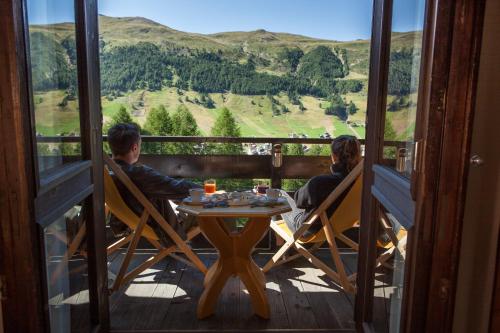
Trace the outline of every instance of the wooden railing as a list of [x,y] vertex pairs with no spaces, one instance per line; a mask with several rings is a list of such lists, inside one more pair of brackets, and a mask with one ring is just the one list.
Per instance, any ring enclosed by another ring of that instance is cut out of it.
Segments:
[[[266,179],[270,179],[272,188],[282,188],[282,179],[308,179],[317,175],[328,173],[331,162],[330,156],[293,156],[285,155],[281,156],[281,163],[276,164],[277,158],[276,154],[280,145],[288,144],[327,145],[331,144],[332,139],[292,138],[256,138],[250,137],[240,138],[218,137],[187,137],[165,136],[142,136],[142,142],[147,143],[191,143],[195,144],[214,143],[218,144],[229,143],[241,143],[270,144],[272,148],[269,155],[217,155],[200,153],[196,154],[142,154],[140,158],[141,162],[158,170],[163,173],[173,177],[194,178]],[[75,136],[59,137],[50,137],[38,136],[37,143],[80,143],[80,138]],[[258,245],[258,249],[277,250],[275,239],[270,232]],[[199,249],[211,247],[202,237],[195,240],[192,246]],[[405,146],[404,142],[392,142],[384,142],[389,147],[401,148]],[[68,162],[78,158],[75,156],[62,156]],[[353,239],[357,239],[357,232],[353,231],[349,236]],[[360,140],[361,145],[365,146],[365,140]],[[48,156],[44,159],[60,158]],[[107,137],[103,136],[104,141],[107,141]],[[52,161],[46,161],[49,165]]]
[[[215,143],[219,144],[230,143],[245,143],[268,144],[272,147],[269,155],[231,155],[195,154],[177,154],[173,155],[155,154],[147,154],[141,155],[140,161],[145,164],[173,177],[194,178],[221,178],[244,179],[266,178],[271,180],[271,186],[277,188],[281,187],[283,179],[307,179],[320,174],[328,173],[331,162],[330,156],[313,156],[309,155],[301,156],[280,155],[280,150],[283,144],[305,144],[309,145],[330,144],[333,139],[297,138],[216,137],[181,136],[142,136],[142,143],[189,143],[198,144]],[[38,136],[37,143],[80,143],[80,138],[76,136],[52,137]],[[405,142],[386,142],[386,146],[399,148],[404,146]],[[366,140],[360,140],[363,147]],[[104,136],[104,142],[108,138]]]

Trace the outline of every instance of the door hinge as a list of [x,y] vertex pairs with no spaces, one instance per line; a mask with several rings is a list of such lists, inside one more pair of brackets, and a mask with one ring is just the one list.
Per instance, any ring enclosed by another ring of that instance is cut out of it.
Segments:
[[0,301],[6,300],[7,298],[7,290],[6,279],[5,275],[0,275]]

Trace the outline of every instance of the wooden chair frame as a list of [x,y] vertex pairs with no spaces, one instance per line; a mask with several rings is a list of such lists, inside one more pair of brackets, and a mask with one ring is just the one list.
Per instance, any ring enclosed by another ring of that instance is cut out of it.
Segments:
[[[207,269],[205,265],[201,260],[178,234],[155,207],[137,187],[116,163],[106,155],[104,155],[104,162],[113,172],[120,181],[141,204],[144,209],[139,223],[131,233],[121,238],[106,248],[108,256],[128,244],[128,248],[115,280],[109,292],[114,292],[141,273],[169,255],[173,258],[183,262],[198,269],[206,275]],[[143,237],[159,251],[147,259],[137,267],[128,272],[127,271],[138,244],[141,237]],[[170,237],[174,244],[166,248],[157,240],[144,237],[143,230],[147,222],[151,217],[167,234]],[[57,267],[54,275],[59,274],[68,261],[78,250],[86,234],[86,227],[84,223],[80,228]],[[202,232],[197,225],[187,232],[187,242]],[[187,260],[177,255],[176,252],[183,253],[187,258]]]
[[[279,225],[285,221],[271,221],[271,227],[275,233],[286,242],[266,264],[263,269],[264,273],[274,267],[296,259],[300,257],[304,257],[315,266],[320,269],[329,277],[347,292],[355,294],[356,290],[355,284],[357,273],[347,275],[336,241],[338,239],[357,252],[360,250],[358,244],[340,232],[335,231],[329,218],[326,211],[336,199],[354,183],[362,173],[363,166],[363,162],[360,162],[311,215],[297,231],[292,236]],[[301,241],[301,237],[311,226],[317,220],[321,221],[326,239],[331,255],[336,267],[336,271],[312,254],[326,241],[315,242],[309,249],[304,246],[307,242]],[[392,256],[399,241],[395,234],[387,216],[383,213],[379,221],[383,229],[388,235],[392,245],[377,258],[377,266],[382,265],[391,269],[387,262]],[[296,250],[297,254],[287,257],[285,255],[291,247]]]
[[[350,187],[362,173],[363,165],[361,161],[348,175],[330,194],[293,235],[291,235],[281,228],[278,221],[271,222],[271,227],[277,235],[284,239],[285,243],[268,262],[263,269],[264,273],[268,271],[272,268],[283,263],[288,262],[302,256],[304,257],[315,266],[320,269],[347,292],[354,293],[356,289],[355,285],[356,273],[348,276],[340,255],[335,239],[338,238],[354,250],[358,252],[358,244],[353,241],[343,234],[335,232],[327,215],[327,210],[335,200]],[[311,253],[316,250],[321,246],[323,242],[318,242],[314,244],[312,248],[308,249],[304,246],[304,242],[300,240],[303,235],[317,219],[321,221],[331,255],[334,261],[337,271],[334,270]],[[294,248],[298,252],[297,255],[283,259],[283,257],[290,248]]]

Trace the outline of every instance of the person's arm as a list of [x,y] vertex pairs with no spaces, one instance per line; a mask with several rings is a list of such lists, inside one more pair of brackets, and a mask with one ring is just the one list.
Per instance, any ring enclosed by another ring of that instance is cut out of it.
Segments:
[[137,185],[146,196],[155,196],[172,195],[189,196],[189,190],[193,188],[201,188],[201,186],[195,183],[185,180],[168,177],[149,167],[141,165],[133,166],[129,176],[133,182]]
[[311,182],[312,182],[314,178],[310,180],[304,185],[295,192],[294,199],[298,208],[305,209],[309,209],[315,206],[313,204],[313,199],[311,195],[312,191],[311,186],[312,188]]

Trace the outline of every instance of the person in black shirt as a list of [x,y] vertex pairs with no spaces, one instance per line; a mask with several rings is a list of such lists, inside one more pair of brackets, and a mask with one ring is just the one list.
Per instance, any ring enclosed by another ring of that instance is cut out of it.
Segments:
[[[186,239],[186,231],[196,224],[196,219],[185,215],[180,215],[175,213],[168,199],[180,199],[189,196],[189,190],[195,188],[202,188],[198,184],[181,179],[176,179],[162,174],[148,166],[137,163],[141,150],[141,139],[138,127],[133,124],[118,124],[111,127],[108,132],[108,143],[115,161],[144,195],[151,201],[182,238]],[[116,185],[125,202],[139,216],[142,214],[143,208],[139,202],[117,178],[113,176]],[[167,246],[173,243],[163,229],[156,223],[151,220],[147,222],[155,231],[160,239],[161,244]],[[114,231],[125,228],[124,224],[115,219],[111,219],[111,225]]]
[[[349,173],[361,160],[361,155],[360,142],[353,136],[347,135],[343,135],[334,139],[331,145],[331,158],[333,163],[330,168],[330,174],[317,176],[313,177],[303,186],[295,192],[294,198],[291,198],[286,192],[282,191],[282,195],[286,197],[293,211],[281,215],[289,229],[293,232],[297,231],[312,213],[344,179]],[[308,237],[319,231],[322,227],[321,221],[317,219],[304,234],[303,237]],[[327,210],[328,218],[332,215],[337,207],[338,207],[349,190],[346,190]]]

